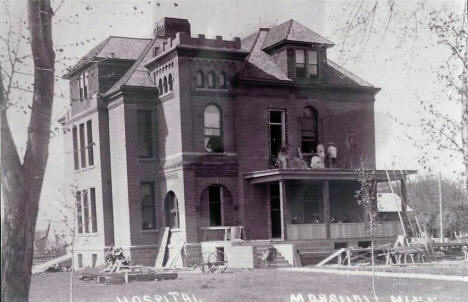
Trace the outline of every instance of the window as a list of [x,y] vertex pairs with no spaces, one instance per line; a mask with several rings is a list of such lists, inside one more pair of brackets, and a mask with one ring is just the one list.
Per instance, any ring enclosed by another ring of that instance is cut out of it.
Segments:
[[204,76],[202,71],[198,71],[196,75],[196,86],[200,88],[203,88],[204,86]]
[[141,158],[149,158],[153,157],[153,150],[152,127],[152,115],[150,110],[137,110],[137,127],[138,149],[138,156]]
[[285,110],[269,110],[269,132],[270,138],[269,136],[270,150],[270,164],[275,166],[278,154],[278,153],[283,145],[286,146],[285,129]]
[[79,125],[79,134],[80,150],[81,168],[85,168],[86,166],[86,155],[85,136],[85,130],[84,123],[83,123]]
[[90,207],[91,213],[90,217],[91,223],[91,231],[94,233],[98,232],[97,231],[97,224],[96,205],[96,199],[95,188],[90,188]]
[[84,227],[84,231],[85,233],[89,233],[89,221],[90,223],[89,214],[88,193],[88,191],[87,190],[83,190],[82,192],[83,204],[83,209],[84,223],[83,221]]
[[208,187],[209,201],[210,224],[212,226],[218,226],[222,225],[221,212],[221,187],[217,185],[213,185]]
[[92,254],[92,267],[95,268],[96,266],[97,258],[97,254]]
[[217,106],[213,105],[208,105],[204,111],[204,126],[205,148],[206,152],[224,152],[223,148],[221,132],[221,118],[220,111]]
[[172,74],[169,74],[168,81],[169,87],[169,91],[173,91],[173,79]]
[[224,89],[225,87],[226,89],[226,80],[225,73],[223,72],[221,72],[219,76],[219,87]]
[[77,230],[79,234],[83,233],[83,224],[82,219],[83,221],[82,214],[82,208],[81,197],[81,193],[82,192],[78,191],[76,193],[76,206],[77,224]]
[[168,91],[168,83],[167,78],[165,75],[163,83],[164,89],[164,93],[167,93]]
[[83,256],[82,254],[78,254],[78,267],[81,268],[83,267]]
[[73,150],[74,164],[74,168],[75,170],[79,170],[79,165],[78,146],[78,133],[76,125],[75,127],[74,125],[72,129],[73,143]]
[[319,142],[318,137],[318,114],[316,108],[311,107],[304,108],[302,117],[300,121],[301,131],[301,149],[302,153],[307,154],[312,154],[317,152],[316,148]]
[[318,75],[318,61],[317,50],[309,50],[308,53],[308,78],[316,78]]
[[151,182],[144,182],[140,184],[141,209],[142,211],[142,230],[147,230],[156,229],[156,218],[155,214],[154,193],[154,184]]
[[305,54],[305,50],[299,49],[297,50],[295,50],[295,59],[296,73],[296,77],[299,78],[305,78],[306,76]]
[[94,164],[93,144],[92,129],[92,121],[90,120],[88,121],[87,122],[87,140],[88,158],[88,162],[89,166],[93,166]]
[[178,202],[174,192],[170,191],[166,196],[165,202],[166,220],[166,226],[172,228],[179,228],[179,219]]
[[213,71],[210,71],[208,74],[208,87],[211,88],[215,88],[215,81],[214,83],[215,76]]
[[158,93],[160,97],[163,93],[163,86],[162,79],[159,79],[158,92]]
[[79,83],[80,101],[82,101],[88,98],[88,74],[89,73],[85,72],[79,76]]

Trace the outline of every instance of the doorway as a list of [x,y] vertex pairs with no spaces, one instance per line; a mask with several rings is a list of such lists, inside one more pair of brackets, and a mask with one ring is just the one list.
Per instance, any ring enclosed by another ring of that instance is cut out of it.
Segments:
[[281,238],[281,216],[280,199],[279,184],[277,183],[275,184],[271,184],[270,187],[270,199],[271,233],[271,238]]

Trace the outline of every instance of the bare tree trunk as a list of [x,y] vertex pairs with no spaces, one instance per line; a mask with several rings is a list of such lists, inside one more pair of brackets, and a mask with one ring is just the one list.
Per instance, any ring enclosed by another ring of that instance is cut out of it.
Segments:
[[[39,201],[48,154],[51,118],[54,89],[54,63],[55,57],[52,41],[52,20],[53,12],[50,5],[50,0],[28,0],[28,23],[31,40],[31,49],[34,61],[34,89],[25,156],[22,165],[12,137],[5,110],[6,106],[2,107],[1,118],[1,138],[2,200],[4,204],[4,215],[2,222],[1,284],[2,282],[1,301],[28,301],[33,253],[34,235],[39,205]],[[7,103],[3,88],[1,86],[0,98],[3,106]]]
[[[462,137],[463,159],[465,169],[465,173],[464,177],[465,181],[465,188],[468,192],[468,65],[468,35],[465,42],[465,50],[463,63],[462,86],[461,100],[462,104]],[[468,4],[465,5],[464,20],[464,26],[468,28]]]

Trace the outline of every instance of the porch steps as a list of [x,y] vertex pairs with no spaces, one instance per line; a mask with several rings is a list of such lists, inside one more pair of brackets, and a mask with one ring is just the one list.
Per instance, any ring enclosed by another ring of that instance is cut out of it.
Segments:
[[[277,251],[277,253],[276,262],[269,267],[273,268],[286,267],[291,267],[292,265],[283,257],[279,251]],[[271,244],[261,244],[256,246],[255,247],[255,258],[257,261],[261,259],[262,256],[265,251],[274,246]]]

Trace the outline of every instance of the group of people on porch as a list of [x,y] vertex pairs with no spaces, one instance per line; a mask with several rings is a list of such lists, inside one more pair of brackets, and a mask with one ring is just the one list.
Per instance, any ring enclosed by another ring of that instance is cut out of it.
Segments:
[[298,156],[290,156],[288,147],[283,145],[279,151],[277,157],[276,162],[276,166],[281,169],[311,169],[332,168],[336,168],[336,163],[338,150],[336,146],[332,143],[326,145],[326,149],[323,144],[318,144],[316,147],[316,152],[314,152],[310,158],[310,162],[307,162],[301,151],[299,147],[297,151]]
[[[344,214],[340,219],[335,216],[331,216],[329,222],[332,223],[347,223],[362,222],[361,218],[357,216],[350,217],[348,214]],[[324,223],[323,219],[321,219],[319,214],[317,213],[316,213],[312,215],[310,223],[315,224],[320,224]],[[296,216],[292,216],[291,219],[291,224],[301,224],[301,223]]]

